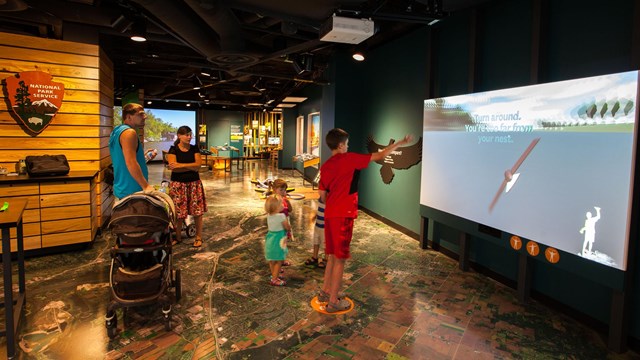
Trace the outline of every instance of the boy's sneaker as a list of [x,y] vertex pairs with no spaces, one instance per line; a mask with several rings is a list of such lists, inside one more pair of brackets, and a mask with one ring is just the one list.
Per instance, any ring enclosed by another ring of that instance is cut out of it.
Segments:
[[344,311],[350,309],[351,305],[351,303],[345,299],[341,299],[337,303],[331,304],[333,303],[328,303],[325,307],[325,311],[328,313],[332,313]]
[[[322,290],[321,289],[318,293],[317,298],[318,302],[323,303],[328,303],[330,299],[330,294]],[[343,292],[339,292],[338,295],[338,300],[344,299],[346,296],[347,295]]]

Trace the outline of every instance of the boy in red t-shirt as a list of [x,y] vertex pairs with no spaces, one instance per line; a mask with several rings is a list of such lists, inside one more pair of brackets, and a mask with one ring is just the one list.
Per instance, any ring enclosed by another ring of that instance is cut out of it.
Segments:
[[358,194],[357,189],[360,170],[366,168],[371,161],[378,161],[383,159],[399,146],[410,142],[412,138],[409,134],[400,141],[390,145],[381,151],[370,154],[348,153],[349,134],[342,129],[334,128],[327,133],[325,140],[333,155],[322,165],[320,171],[322,175],[319,184],[319,191],[320,199],[326,204],[325,213],[325,252],[328,258],[324,276],[324,282],[323,287],[318,296],[319,302],[326,302],[325,310],[329,313],[343,311],[349,309],[350,302],[338,296],[341,285],[345,263],[350,256],[350,244],[352,237],[354,220],[357,216],[358,206]]

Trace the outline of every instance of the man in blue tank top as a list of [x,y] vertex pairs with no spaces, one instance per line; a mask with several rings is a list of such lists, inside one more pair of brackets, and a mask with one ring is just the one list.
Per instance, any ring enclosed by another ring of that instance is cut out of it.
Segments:
[[114,170],[114,178],[113,191],[116,198],[120,199],[131,194],[142,190],[147,191],[151,191],[155,188],[148,183],[148,171],[145,159],[144,148],[138,137],[136,129],[141,129],[145,126],[146,115],[143,108],[140,104],[130,103],[123,106],[122,113],[123,123],[115,127],[110,135],[109,144],[109,148]]

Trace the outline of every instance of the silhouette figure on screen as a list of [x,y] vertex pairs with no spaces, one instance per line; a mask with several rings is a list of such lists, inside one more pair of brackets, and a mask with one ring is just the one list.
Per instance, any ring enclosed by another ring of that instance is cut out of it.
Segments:
[[585,234],[583,245],[582,254],[584,256],[592,253],[592,249],[595,238],[595,223],[599,220],[601,216],[600,212],[601,208],[599,207],[594,207],[596,211],[596,215],[597,216],[593,217],[591,212],[587,212],[584,227],[579,230],[580,234]]

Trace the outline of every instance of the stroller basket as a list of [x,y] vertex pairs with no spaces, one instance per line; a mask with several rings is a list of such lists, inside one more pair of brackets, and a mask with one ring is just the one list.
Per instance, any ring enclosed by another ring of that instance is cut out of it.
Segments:
[[143,271],[132,271],[121,267],[116,270],[113,276],[113,289],[118,297],[127,300],[138,299],[151,296],[158,293],[162,290],[163,280],[163,264],[157,264]]

